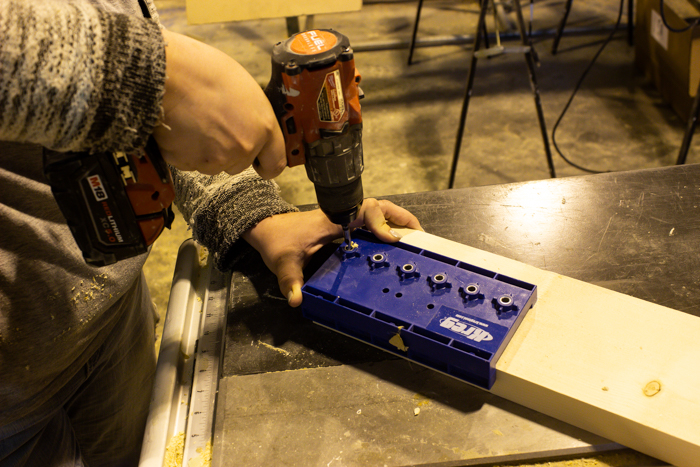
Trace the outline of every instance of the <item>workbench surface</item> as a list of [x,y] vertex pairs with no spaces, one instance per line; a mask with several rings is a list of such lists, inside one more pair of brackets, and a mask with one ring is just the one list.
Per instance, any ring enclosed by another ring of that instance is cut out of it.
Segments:
[[[410,363],[302,319],[299,310],[289,308],[277,288],[276,280],[251,248],[239,257],[232,274],[224,364],[217,409],[213,465],[462,465],[547,458],[564,454],[582,454],[620,447],[611,442],[438,373]],[[415,214],[428,233],[700,317],[700,281],[697,274],[700,264],[700,164],[674,167],[387,197]],[[330,254],[331,248],[321,251],[308,269],[309,275]]]

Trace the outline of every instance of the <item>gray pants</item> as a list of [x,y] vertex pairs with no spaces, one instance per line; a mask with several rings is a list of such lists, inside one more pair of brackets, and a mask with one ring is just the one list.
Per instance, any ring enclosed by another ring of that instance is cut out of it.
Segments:
[[138,462],[148,411],[155,368],[154,333],[154,312],[143,274],[127,294],[131,294],[133,306],[127,308],[107,340],[74,377],[53,399],[57,403],[12,424],[18,426],[13,435],[0,440],[0,467],[29,466],[45,467],[60,466],[136,466]]

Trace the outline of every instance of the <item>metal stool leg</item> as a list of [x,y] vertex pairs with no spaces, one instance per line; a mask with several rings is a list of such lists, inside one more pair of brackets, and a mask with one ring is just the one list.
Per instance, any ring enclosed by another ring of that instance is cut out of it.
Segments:
[[516,7],[516,14],[523,46],[526,47],[525,57],[529,72],[530,83],[533,93],[540,128],[543,140],[544,148],[549,170],[550,178],[556,178],[556,175],[551,152],[548,135],[541,102],[540,94],[535,71],[536,67],[533,55],[533,46],[531,40],[526,35],[524,21],[520,4],[520,0],[513,0]]
[[[567,0],[564,15],[557,29],[554,39],[551,52],[554,56],[557,52],[558,46],[566,24],[571,8],[572,0]],[[634,45],[634,11],[633,0],[628,0],[628,10],[627,29],[628,43],[630,46]]]
[[694,99],[688,123],[681,146],[676,164],[677,165],[685,164],[692,139],[697,126],[697,122],[700,117],[700,84],[699,82],[698,91]]
[[465,127],[468,107],[473,88],[474,78],[478,59],[476,52],[480,49],[482,37],[485,26],[485,17],[489,0],[480,0],[480,12],[477,25],[473,47],[470,67],[468,73],[467,82],[463,104],[461,111],[453,158],[451,167],[448,187],[453,189],[456,173],[457,165],[461,148],[461,144]]
[[484,48],[489,48],[490,46],[487,28],[486,26],[486,22],[484,21],[482,25],[482,32],[483,36],[482,38],[484,42]]
[[419,0],[417,10],[411,41],[410,46],[408,60],[408,65],[412,65],[412,59],[415,48],[416,40],[420,17],[423,4],[423,0]]
[[[417,33],[419,25],[420,17],[424,0],[419,0],[417,10],[411,41],[409,47],[408,65],[411,65],[413,62],[413,57],[416,45],[417,39]],[[486,30],[486,26],[485,22],[482,29],[483,31],[486,48],[489,47],[487,31]]]
[[571,8],[573,0],[567,0],[565,7],[564,15],[561,20],[558,27],[554,38],[552,47],[551,52],[554,56],[557,52],[558,46],[566,24]]
[[[513,0],[517,16],[517,21],[529,73],[529,77],[542,136],[550,177],[556,177],[543,110],[541,104],[540,94],[535,71],[536,67],[533,52],[532,44],[528,36],[526,35],[520,0]],[[465,128],[468,108],[473,88],[474,79],[481,42],[488,0],[480,0],[480,12],[470,66],[467,80],[467,84],[457,134],[448,187],[453,189],[456,175],[456,170],[461,148],[462,141]]]
[[293,35],[301,31],[300,30],[299,18],[295,16],[293,17],[286,17],[286,21],[288,37]]
[[628,39],[628,43],[630,46],[634,46],[634,13],[633,0],[628,0],[628,22],[627,27]]

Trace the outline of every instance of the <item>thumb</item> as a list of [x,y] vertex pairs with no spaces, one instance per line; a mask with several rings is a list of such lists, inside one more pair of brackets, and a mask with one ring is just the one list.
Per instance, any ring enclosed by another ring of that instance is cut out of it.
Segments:
[[303,284],[303,275],[302,264],[298,262],[293,258],[288,257],[280,261],[277,272],[278,282],[280,290],[285,297],[287,297],[288,303],[291,307],[298,307],[302,301],[302,297],[301,288]]

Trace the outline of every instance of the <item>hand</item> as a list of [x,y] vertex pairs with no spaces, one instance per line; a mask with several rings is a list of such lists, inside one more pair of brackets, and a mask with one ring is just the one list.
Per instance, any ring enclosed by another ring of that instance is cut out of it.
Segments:
[[214,175],[223,171],[232,174],[241,172],[252,164],[263,179],[276,177],[287,166],[283,137],[270,103],[259,85],[237,62],[219,50],[182,35],[163,30],[166,47],[166,78],[163,102],[164,117],[163,124],[156,127],[153,134],[164,158],[167,162],[182,170],[195,170],[208,175]]
[[[265,219],[244,234],[243,238],[259,252],[268,268],[277,276],[280,289],[292,307],[300,306],[302,299],[301,288],[303,284],[303,268],[308,262],[312,255],[324,245],[342,236],[342,228],[330,222],[322,211],[315,210],[310,212],[290,213],[273,216]],[[385,200],[366,199],[355,221],[351,224],[352,228],[364,226],[384,242],[397,242],[400,238],[387,223],[388,221],[397,226],[421,230],[419,220],[405,209]]]

